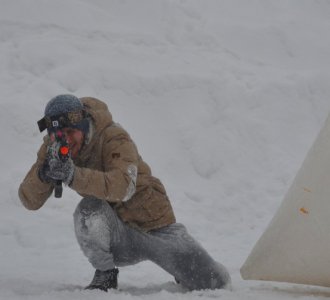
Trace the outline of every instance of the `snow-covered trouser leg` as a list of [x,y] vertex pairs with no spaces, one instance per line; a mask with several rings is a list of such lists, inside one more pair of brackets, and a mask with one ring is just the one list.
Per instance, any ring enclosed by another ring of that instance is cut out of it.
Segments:
[[110,240],[112,231],[117,227],[111,224],[115,219],[110,215],[112,212],[105,209],[106,203],[102,201],[91,198],[84,198],[77,207],[74,213],[74,222],[76,238],[83,252],[93,266],[97,269],[104,271],[115,268],[112,254],[110,250]]
[[111,269],[117,266],[131,265],[144,260],[150,260],[157,264],[172,275],[184,286],[191,290],[200,289],[213,289],[222,288],[230,283],[230,277],[225,267],[214,261],[198,242],[193,239],[187,232],[186,228],[182,224],[176,223],[147,233],[139,231],[123,223],[107,202],[93,198],[84,198],[78,205],[74,214],[74,219],[76,236],[83,252],[96,269],[105,270]]
[[[146,259],[142,252],[137,250],[140,246],[131,243],[131,236],[137,232],[124,224],[118,217],[107,201],[101,200],[91,197],[86,197],[81,200],[74,213],[74,224],[76,237],[83,252],[95,269],[103,271],[112,269],[116,266],[131,265]],[[138,237],[134,240],[138,241]],[[114,251],[116,254],[114,258]]]
[[177,223],[149,232],[153,237],[149,250],[149,259],[153,261],[171,274],[184,286],[191,290],[210,289],[215,289],[228,287],[231,281],[229,273],[223,265],[213,260],[203,247],[189,235],[184,225]]

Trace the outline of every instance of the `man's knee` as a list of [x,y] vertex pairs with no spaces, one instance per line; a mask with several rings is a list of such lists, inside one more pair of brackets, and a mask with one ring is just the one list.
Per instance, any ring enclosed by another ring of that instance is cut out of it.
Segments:
[[83,198],[77,206],[77,207],[74,214],[75,218],[78,214],[88,215],[94,212],[101,211],[104,204],[102,200],[96,198],[90,197],[86,197],[84,198]]
[[177,280],[183,284],[187,288],[191,290],[215,289],[230,288],[231,282],[230,276],[226,268],[220,264],[214,261],[213,263],[207,262],[203,264],[192,261],[191,263],[192,265],[188,267],[187,266],[183,267],[181,271],[175,276]]
[[105,201],[94,198],[85,197],[81,200],[76,209],[74,213],[74,225],[78,240],[83,235],[96,235],[100,231],[104,232],[106,227],[107,231],[108,229],[110,220],[109,215],[112,215],[107,210],[111,209],[109,205]]
[[76,236],[80,244],[82,241],[86,242],[86,240],[92,241],[97,244],[103,244],[105,240],[107,244],[111,236],[112,243],[117,243],[118,229],[119,223],[116,214],[109,204],[109,203],[104,200],[98,200],[100,199],[86,197],[81,200],[76,209],[74,213],[74,224]]

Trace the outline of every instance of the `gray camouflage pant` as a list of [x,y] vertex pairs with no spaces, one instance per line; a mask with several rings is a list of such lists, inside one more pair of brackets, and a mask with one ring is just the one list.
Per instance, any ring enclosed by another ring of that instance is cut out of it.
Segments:
[[181,224],[177,223],[155,230],[145,233],[132,228],[121,221],[109,204],[105,201],[92,198],[83,198],[77,207],[74,213],[74,219],[75,231],[78,242],[82,250],[95,269],[106,270],[119,266],[131,265],[145,260],[149,260],[155,263],[174,276],[182,285],[191,290],[224,288],[230,281],[230,277],[225,267],[219,263],[213,260],[203,247],[189,235],[185,227]]

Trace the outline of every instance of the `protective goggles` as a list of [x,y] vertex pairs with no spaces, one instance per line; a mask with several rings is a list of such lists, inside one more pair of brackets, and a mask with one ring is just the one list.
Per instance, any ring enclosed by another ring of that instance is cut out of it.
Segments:
[[48,131],[52,131],[57,129],[69,127],[74,127],[80,123],[86,117],[86,113],[83,109],[78,111],[70,112],[63,114],[58,115],[49,117],[50,116],[46,116],[37,122],[40,132],[42,132],[46,129],[48,129]]

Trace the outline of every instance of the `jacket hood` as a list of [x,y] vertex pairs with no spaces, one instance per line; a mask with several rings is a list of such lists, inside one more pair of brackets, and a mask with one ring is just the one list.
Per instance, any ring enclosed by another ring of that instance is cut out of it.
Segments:
[[102,102],[102,101],[92,97],[82,97],[80,99],[86,111],[91,117],[93,120],[96,132],[100,132],[101,131],[106,127],[112,124],[113,122],[112,116],[110,112],[106,103]]

